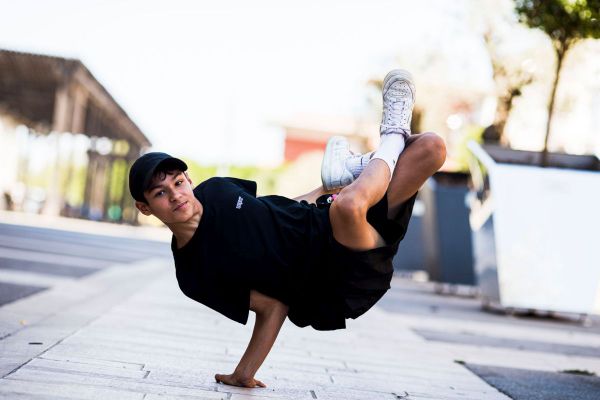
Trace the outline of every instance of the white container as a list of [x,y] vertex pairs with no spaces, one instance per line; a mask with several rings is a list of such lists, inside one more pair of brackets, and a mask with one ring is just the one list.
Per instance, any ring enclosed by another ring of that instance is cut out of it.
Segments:
[[469,197],[471,209],[470,222],[473,233],[475,268],[484,302],[496,302],[504,308],[526,309],[585,314],[600,314],[600,172],[587,170],[531,166],[498,162],[476,142],[469,142],[468,147],[475,157],[470,168],[474,187]]

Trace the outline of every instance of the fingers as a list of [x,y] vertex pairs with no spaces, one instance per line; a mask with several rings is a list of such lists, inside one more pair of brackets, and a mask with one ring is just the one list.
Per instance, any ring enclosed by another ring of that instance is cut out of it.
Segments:
[[258,380],[255,380],[257,385],[260,387],[266,388],[267,386],[262,382]]
[[229,385],[236,386],[240,386],[250,388],[259,387],[266,388],[267,386],[262,382],[258,380],[254,379],[242,381],[237,379],[232,379],[232,375],[215,374],[214,377],[217,383],[223,383]]
[[253,388],[258,387],[266,388],[266,385],[260,381],[254,379],[254,382],[247,382],[242,384],[242,386],[249,388]]

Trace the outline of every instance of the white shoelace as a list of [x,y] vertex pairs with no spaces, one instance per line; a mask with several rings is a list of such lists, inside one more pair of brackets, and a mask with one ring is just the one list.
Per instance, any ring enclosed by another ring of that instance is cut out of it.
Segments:
[[397,82],[392,85],[384,97],[384,119],[381,125],[384,129],[382,133],[390,129],[394,130],[399,129],[405,134],[410,132],[410,122],[412,111],[412,101],[410,88],[406,82]]

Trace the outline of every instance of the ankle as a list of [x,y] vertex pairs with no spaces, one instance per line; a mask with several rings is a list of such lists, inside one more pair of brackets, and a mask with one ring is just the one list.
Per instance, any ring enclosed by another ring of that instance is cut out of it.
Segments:
[[355,179],[359,176],[372,158],[375,152],[373,151],[368,153],[367,153],[350,157],[346,159],[345,164],[346,168],[350,171]]

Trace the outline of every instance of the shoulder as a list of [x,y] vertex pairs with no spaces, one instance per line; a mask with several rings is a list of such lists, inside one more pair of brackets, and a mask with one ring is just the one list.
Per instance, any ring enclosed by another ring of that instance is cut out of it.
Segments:
[[257,186],[256,182],[239,178],[229,177],[211,177],[198,185],[194,190],[195,193],[199,191],[206,190],[210,190],[215,187],[217,190],[221,190],[226,187],[233,187],[240,188],[256,197],[256,192]]

